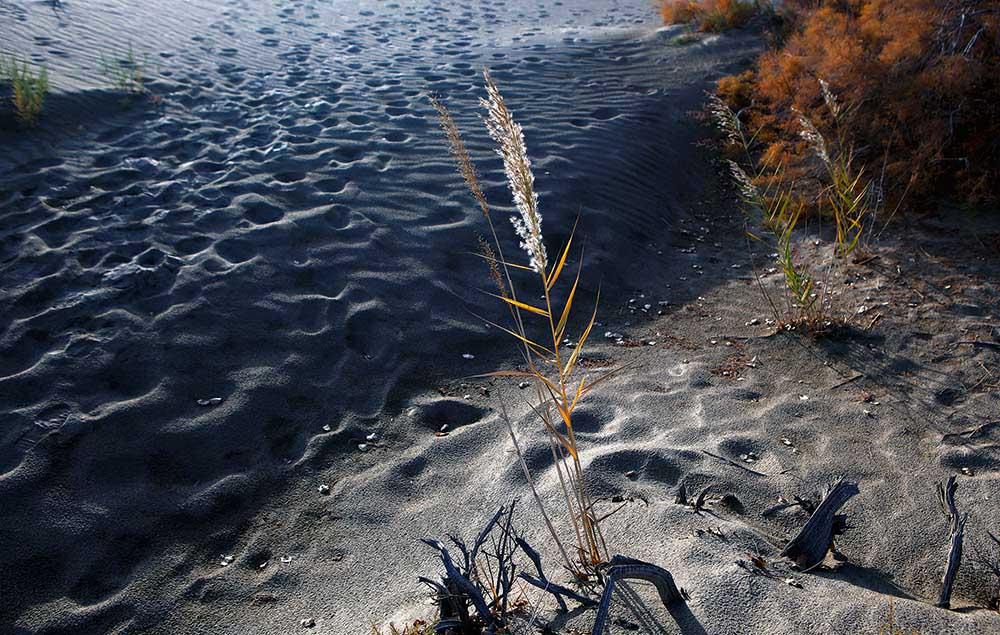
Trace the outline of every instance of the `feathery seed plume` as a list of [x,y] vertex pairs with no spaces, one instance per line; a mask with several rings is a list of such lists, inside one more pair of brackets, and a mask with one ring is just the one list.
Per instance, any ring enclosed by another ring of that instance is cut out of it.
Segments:
[[742,129],[742,125],[737,115],[723,100],[713,93],[708,93],[708,108],[717,126],[726,136],[731,143],[746,145]]
[[763,199],[756,185],[748,174],[743,169],[740,165],[732,160],[728,161],[734,180],[737,185],[741,195],[746,202],[761,208],[763,208]]
[[510,295],[508,292],[495,255],[489,243],[482,235],[478,235],[477,238],[480,249],[480,253],[489,264],[491,276],[501,296],[506,299],[510,299]]
[[828,167],[832,165],[827,149],[825,139],[810,119],[804,115],[801,111],[793,108],[793,112],[797,115],[799,123],[802,128],[800,132],[800,136],[811,145],[815,153]]
[[835,120],[839,119],[841,111],[841,106],[835,95],[830,88],[829,83],[825,80],[819,77],[818,81],[820,85],[825,102]]
[[450,150],[458,165],[459,171],[473,195],[479,204],[482,212],[488,220],[490,216],[489,208],[484,194],[480,185],[474,165],[461,137],[458,127],[446,107],[433,96],[429,96],[429,100],[439,115],[440,125],[445,134],[450,146]]
[[490,135],[498,145],[497,154],[502,158],[507,179],[519,215],[510,219],[521,241],[520,246],[528,253],[530,266],[534,271],[544,274],[547,269],[547,255],[541,230],[542,219],[538,211],[538,198],[533,188],[534,179],[527,153],[521,126],[515,122],[489,72],[484,69],[487,98],[479,101],[487,109],[487,116],[483,117]]

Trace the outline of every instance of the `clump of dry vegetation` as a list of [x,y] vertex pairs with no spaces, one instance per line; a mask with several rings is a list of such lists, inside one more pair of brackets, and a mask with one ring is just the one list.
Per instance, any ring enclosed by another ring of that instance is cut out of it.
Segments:
[[[461,174],[486,219],[491,240],[481,242],[481,256],[489,265],[496,293],[490,293],[506,307],[507,326],[486,320],[517,342],[525,370],[497,371],[490,376],[514,377],[532,384],[536,398],[531,407],[550,438],[558,476],[563,488],[563,499],[575,547],[570,550],[536,493],[536,502],[568,568],[581,580],[592,579],[596,565],[609,560],[607,549],[587,486],[573,424],[573,415],[581,400],[611,375],[589,378],[586,372],[580,373],[577,365],[596,318],[597,301],[583,329],[571,337],[571,315],[580,280],[581,260],[578,264],[575,278],[559,302],[555,296],[573,243],[572,233],[556,259],[550,259],[544,242],[537,194],[521,127],[517,123],[487,71],[485,77],[487,97],[481,101],[487,113],[483,120],[501,158],[517,214],[510,219],[525,257],[521,264],[506,257],[475,169],[454,122],[443,105],[433,100]],[[504,411],[504,419],[527,480],[535,488],[512,424]],[[542,299],[541,304],[524,301],[529,297]]]
[[[810,141],[802,136],[802,117],[814,123],[816,130],[827,137],[852,140],[853,168],[877,177],[886,197],[897,203],[906,194],[908,205],[948,195],[972,204],[994,203],[1000,193],[1000,149],[996,122],[1000,120],[1000,35],[997,31],[1000,12],[999,0],[913,0],[905,3],[894,0],[789,0],[780,5],[781,27],[775,35],[775,47],[763,54],[754,69],[719,81],[718,93],[751,129],[759,130],[752,151],[770,164],[785,164],[784,178],[802,188],[823,179],[826,168],[818,161]],[[826,91],[838,94],[846,106],[838,118],[826,105]]]
[[700,31],[709,32],[719,32],[746,25],[759,10],[759,6],[757,0],[660,0],[660,13],[665,23],[672,24],[695,24]]
[[11,99],[16,111],[19,121],[26,126],[36,126],[44,105],[45,97],[49,87],[47,70],[44,66],[36,72],[26,61],[20,61],[15,57],[8,58],[0,57],[0,77],[11,85],[12,93]]
[[594,633],[603,632],[617,581],[634,577],[655,583],[664,604],[685,600],[669,572],[655,565],[609,553],[600,523],[615,511],[599,515],[588,488],[574,425],[574,414],[582,399],[622,368],[591,377],[581,356],[596,320],[599,292],[585,320],[574,319],[573,308],[580,285],[583,258],[577,259],[575,276],[563,276],[574,243],[575,227],[554,259],[550,257],[544,241],[538,196],[522,130],[488,72],[484,71],[486,97],[481,99],[486,127],[502,160],[506,179],[517,212],[510,218],[521,252],[505,250],[474,166],[455,123],[445,106],[431,98],[462,176],[489,227],[488,238],[480,238],[480,256],[487,262],[496,293],[488,293],[502,304],[502,323],[480,318],[514,339],[521,355],[522,369],[491,372],[486,377],[512,377],[534,393],[527,403],[546,434],[563,500],[558,512],[548,509],[541,499],[505,401],[500,401],[500,414],[537,509],[571,578],[568,587],[547,579],[539,554],[513,526],[514,501],[499,509],[470,545],[451,535],[448,544],[434,540],[423,541],[438,551],[445,573],[437,580],[419,578],[431,588],[440,610],[437,631],[449,635],[510,632],[515,624],[526,623],[529,630],[539,619],[540,604],[528,600],[526,590],[532,587],[553,598],[562,612],[568,611],[567,600],[596,609]]

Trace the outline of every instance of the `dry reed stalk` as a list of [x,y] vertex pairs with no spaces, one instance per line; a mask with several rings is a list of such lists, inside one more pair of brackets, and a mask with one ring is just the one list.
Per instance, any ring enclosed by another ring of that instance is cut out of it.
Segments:
[[[496,371],[485,376],[527,378],[534,383],[536,402],[528,403],[547,433],[564,502],[576,545],[576,559],[570,558],[539,496],[508,414],[506,404],[501,403],[501,414],[538,507],[569,568],[582,580],[588,580],[597,565],[608,560],[608,550],[594,510],[594,503],[587,491],[585,474],[573,425],[573,413],[582,398],[615,373],[611,372],[588,382],[586,374],[578,380],[574,372],[582,349],[590,334],[596,318],[597,302],[575,346],[568,354],[564,347],[571,310],[579,284],[582,262],[578,265],[575,279],[561,308],[556,306],[552,294],[567,261],[575,232],[575,225],[557,261],[550,263],[542,232],[542,220],[522,128],[515,120],[488,71],[483,71],[487,96],[481,102],[487,113],[483,120],[502,160],[507,181],[517,212],[511,221],[527,259],[526,264],[518,264],[506,259],[473,163],[452,117],[439,101],[432,99],[462,176],[488,222],[492,245],[484,240],[479,253],[491,264],[491,274],[500,294],[491,294],[505,304],[512,318],[511,328],[486,320],[518,341],[527,371]],[[524,276],[532,272],[545,304],[538,306],[519,300],[513,277]],[[531,336],[525,322],[529,318],[543,321],[546,338],[544,345]]]

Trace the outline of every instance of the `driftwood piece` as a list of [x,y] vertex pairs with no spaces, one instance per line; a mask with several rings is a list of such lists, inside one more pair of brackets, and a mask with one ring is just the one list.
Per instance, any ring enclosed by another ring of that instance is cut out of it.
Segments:
[[654,584],[659,594],[661,602],[666,607],[675,602],[684,602],[685,598],[677,587],[671,574],[667,570],[655,565],[616,554],[606,566],[604,590],[598,608],[597,615],[594,622],[593,635],[602,635],[610,608],[615,586],[620,579],[640,579]]
[[953,584],[961,563],[963,546],[964,528],[967,518],[967,514],[959,515],[955,499],[955,492],[957,488],[956,476],[952,475],[945,483],[937,483],[937,491],[938,499],[944,513],[949,520],[950,538],[950,545],[947,564],[943,578],[937,606],[941,608],[949,608]]
[[542,567],[541,559],[537,551],[521,538],[517,538],[517,544],[533,563],[538,573],[538,577],[522,572],[519,578],[540,589],[549,593],[555,597],[561,611],[567,612],[568,608],[562,596],[570,598],[586,606],[597,604],[594,600],[583,596],[573,590],[550,581],[546,576]]
[[472,582],[458,571],[447,548],[438,541],[424,539],[422,542],[438,550],[447,575],[445,579],[447,590],[453,594],[458,591],[467,596],[472,603],[479,616],[488,627],[494,623],[494,619],[483,596]]
[[674,504],[687,505],[688,503],[687,494],[686,489],[683,483],[680,483],[674,500]]
[[816,503],[810,500],[802,498],[798,496],[794,496],[792,501],[780,503],[764,510],[761,514],[762,517],[766,517],[788,508],[798,506],[808,513],[812,514],[816,508]]
[[841,477],[831,488],[799,533],[786,545],[780,555],[792,559],[804,571],[814,568],[823,561],[833,542],[834,524],[838,520],[837,512],[851,497],[859,493],[858,485]]
[[693,504],[693,508],[696,513],[700,513],[701,510],[705,508],[705,504],[706,498],[713,485],[710,483],[709,485],[705,486],[696,498],[695,502]]

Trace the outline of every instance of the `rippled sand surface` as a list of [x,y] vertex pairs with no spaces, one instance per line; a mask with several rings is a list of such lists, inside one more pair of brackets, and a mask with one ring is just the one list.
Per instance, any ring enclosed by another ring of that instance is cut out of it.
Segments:
[[[717,297],[711,324],[719,341],[745,326],[754,291],[731,265],[750,266],[732,199],[721,195],[711,153],[696,143],[707,134],[692,116],[713,79],[743,67],[762,44],[751,34],[688,39],[661,29],[648,0],[319,2],[263,0],[215,2],[77,0],[56,3],[0,1],[1,46],[49,66],[53,90],[40,129],[26,133],[0,114],[0,532],[0,633],[286,633],[314,618],[317,633],[365,633],[370,623],[430,611],[416,576],[434,574],[433,556],[417,539],[475,530],[498,503],[521,495],[525,526],[534,527],[522,479],[494,409],[499,394],[520,404],[516,387],[463,378],[517,362],[509,342],[471,314],[497,311],[481,293],[489,272],[470,254],[485,226],[453,166],[426,94],[441,97],[464,129],[498,217],[511,212],[509,194],[478,117],[482,67],[489,67],[526,132],[551,250],[563,241],[580,212],[588,297],[602,285],[602,339],[586,352],[595,365],[637,362],[638,374],[622,378],[580,416],[598,496],[643,498],[614,519],[621,550],[665,565],[696,597],[689,632],[815,632],[802,624],[845,632],[849,623],[876,624],[888,587],[821,578],[812,589],[752,588],[734,577],[732,562],[763,534],[791,532],[800,519],[771,525],[719,519],[735,541],[710,548],[689,537],[697,521],[671,503],[676,484],[716,481],[758,508],[797,488],[790,476],[762,485],[699,452],[760,453],[813,407],[795,396],[761,407],[762,396],[783,391],[780,373],[741,387],[715,384],[716,347],[686,346],[695,326],[669,340],[662,330],[725,285],[743,290]],[[124,102],[99,71],[101,55],[119,55],[130,46],[148,61],[151,97]],[[541,476],[545,497],[558,495],[543,439],[528,435],[529,461]],[[845,467],[834,460],[796,476],[812,489]],[[615,347],[618,330],[655,343],[644,348]],[[955,616],[956,632],[990,632],[978,621]],[[714,213],[728,218],[720,236],[702,225]],[[760,469],[775,476],[788,466],[770,454]],[[828,617],[824,593],[846,597]],[[769,601],[794,605],[775,619]],[[877,557],[866,565],[885,574],[891,566]]]

